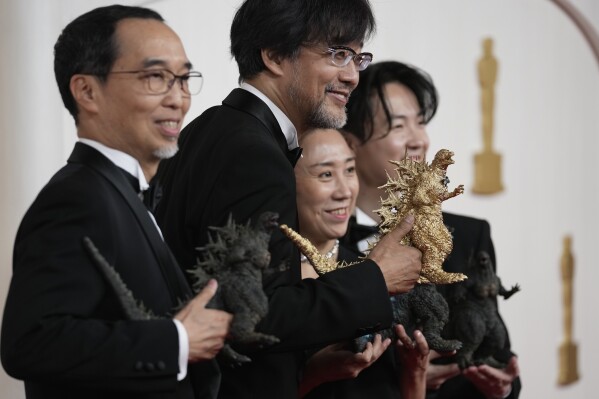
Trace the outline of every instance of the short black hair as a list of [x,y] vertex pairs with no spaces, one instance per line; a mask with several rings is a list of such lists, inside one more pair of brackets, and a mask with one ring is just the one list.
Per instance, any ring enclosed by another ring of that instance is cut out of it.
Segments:
[[359,84],[351,95],[347,107],[348,118],[344,129],[364,143],[371,139],[374,133],[373,128],[375,95],[380,100],[387,118],[390,130],[392,118],[385,99],[384,86],[389,83],[398,83],[405,86],[414,93],[420,108],[420,113],[425,124],[433,118],[437,110],[438,104],[438,94],[431,77],[425,72],[413,66],[395,61],[386,61],[370,64],[366,70],[360,72]]
[[230,33],[231,45],[231,53],[239,66],[240,80],[249,79],[265,69],[261,54],[261,49],[271,49],[284,58],[292,58],[297,55],[301,45],[322,43],[333,44],[342,44],[366,41],[375,31],[375,20],[368,0],[246,0],[237,11],[233,20]]
[[86,74],[95,75],[104,81],[118,56],[118,44],[115,39],[116,26],[119,21],[130,18],[153,19],[163,22],[161,15],[154,11],[146,8],[117,5],[97,8],[78,17],[65,27],[59,37],[54,47],[54,69],[56,79],[64,105],[78,123],[78,109],[70,90],[70,80],[74,74]]

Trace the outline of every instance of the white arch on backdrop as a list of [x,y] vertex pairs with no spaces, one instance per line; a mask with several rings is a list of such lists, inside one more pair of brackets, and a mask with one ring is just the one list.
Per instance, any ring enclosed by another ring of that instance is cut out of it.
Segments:
[[567,0],[549,0],[554,3],[567,14],[581,31],[591,48],[599,67],[599,36],[590,21],[571,3]]
[[[593,106],[599,105],[597,75],[585,43],[561,11],[545,0],[466,0],[413,2],[409,0],[371,0],[381,27],[372,44],[377,60],[400,57],[431,72],[443,96],[440,111],[431,125],[434,144],[458,149],[467,156],[479,149],[478,92],[472,61],[480,55],[479,38],[488,33],[496,34],[497,57],[501,61],[497,103],[500,122],[498,147],[504,154],[508,192],[492,198],[464,198],[451,204],[453,211],[491,218],[501,275],[506,284],[521,282],[523,294],[500,305],[508,321],[517,352],[522,355],[524,389],[521,399],[540,397],[558,399],[593,397],[595,390],[591,376],[599,370],[588,351],[599,353],[594,304],[582,300],[582,294],[597,299],[592,281],[598,279],[594,249],[599,218],[591,207],[581,217],[579,204],[599,199],[596,189],[599,168],[587,158],[599,149],[599,119]],[[0,196],[0,304],[2,308],[10,277],[12,244],[20,217],[48,176],[63,163],[73,141],[72,118],[63,111],[51,71],[51,47],[61,27],[77,14],[93,7],[110,4],[118,0],[56,0],[0,0],[0,50],[5,57],[0,68],[0,187],[5,188]],[[236,82],[236,68],[228,57],[227,26],[240,0],[119,0],[126,4],[138,4],[158,9],[179,32],[194,63],[210,80],[189,114],[195,115],[221,100]],[[581,381],[564,391],[556,389],[554,361],[561,331],[560,305],[558,262],[562,230],[574,229],[574,250],[577,257],[575,337],[581,345]],[[0,369],[0,398],[23,399],[22,383],[10,378]],[[592,0],[570,0],[591,24],[599,28],[599,9]],[[452,168],[452,181],[469,184],[469,159],[462,159]],[[565,158],[547,159],[532,152],[563,154]],[[573,173],[583,174],[585,193]],[[517,30],[506,29],[508,19]],[[531,314],[541,321],[531,323]],[[203,55],[210,49],[211,60]],[[473,21],[477,27],[463,26]]]

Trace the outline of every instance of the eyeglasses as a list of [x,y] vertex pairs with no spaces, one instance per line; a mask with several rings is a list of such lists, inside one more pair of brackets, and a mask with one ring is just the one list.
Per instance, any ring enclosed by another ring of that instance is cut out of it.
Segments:
[[158,95],[167,93],[172,88],[177,80],[183,93],[188,96],[198,94],[201,90],[203,83],[203,77],[201,73],[196,71],[191,71],[182,75],[177,75],[166,69],[149,69],[147,70],[123,71],[113,71],[108,74],[138,74],[138,78],[145,83],[145,87],[148,93]]
[[333,64],[339,67],[344,67],[350,63],[348,62],[353,61],[359,71],[365,70],[372,61],[373,57],[372,53],[365,52],[357,54],[353,49],[343,46],[332,46],[326,50],[326,53],[330,53]]

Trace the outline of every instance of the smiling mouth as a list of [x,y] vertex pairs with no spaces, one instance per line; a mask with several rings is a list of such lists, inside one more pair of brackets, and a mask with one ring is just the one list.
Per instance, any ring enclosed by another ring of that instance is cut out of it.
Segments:
[[327,211],[327,213],[328,213],[339,216],[343,216],[347,215],[347,208],[345,207],[343,208],[339,208]]
[[166,121],[162,121],[158,123],[162,126],[163,126],[168,129],[174,129],[178,128],[178,121],[168,120]]
[[344,103],[347,103],[349,99],[351,93],[351,89],[343,87],[340,89],[337,88],[332,85],[328,85],[325,89],[325,92],[332,95],[340,101]]

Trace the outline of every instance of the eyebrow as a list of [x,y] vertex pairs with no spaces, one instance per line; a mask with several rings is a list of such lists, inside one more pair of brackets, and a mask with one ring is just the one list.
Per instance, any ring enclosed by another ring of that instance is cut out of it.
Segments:
[[[390,117],[391,122],[395,121],[396,119],[405,120],[409,117],[408,116],[404,114],[391,114]],[[424,116],[424,112],[421,112],[416,115],[416,116],[420,118],[423,118]]]
[[[161,59],[151,58],[149,59],[144,60],[143,64],[143,68],[149,68],[155,66],[161,66],[166,68],[167,64],[164,60]],[[192,68],[192,63],[188,61],[184,64],[184,67],[191,70]]]
[[[310,168],[325,166],[333,166],[334,162],[332,161],[327,161],[323,162],[317,163],[307,166]],[[352,162],[350,161],[355,161],[356,157],[354,156],[353,156],[345,159],[345,163]]]

